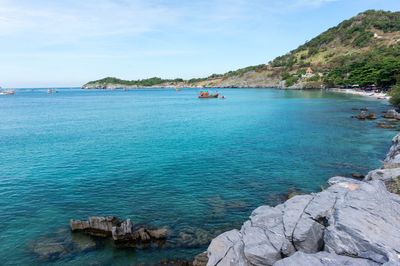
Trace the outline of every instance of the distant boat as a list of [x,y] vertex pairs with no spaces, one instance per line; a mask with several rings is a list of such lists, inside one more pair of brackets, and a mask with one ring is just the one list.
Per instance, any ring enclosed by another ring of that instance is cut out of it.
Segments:
[[15,91],[13,90],[0,90],[0,95],[14,95],[15,93]]
[[49,94],[50,94],[58,92],[54,89],[48,89],[47,92]]
[[218,93],[212,94],[211,94],[207,91],[201,91],[198,97],[198,98],[203,99],[214,98],[218,98],[219,94]]

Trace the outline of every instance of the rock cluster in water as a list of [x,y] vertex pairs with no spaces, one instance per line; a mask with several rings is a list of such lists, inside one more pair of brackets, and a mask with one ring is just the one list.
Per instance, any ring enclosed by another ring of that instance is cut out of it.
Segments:
[[274,265],[278,266],[289,265],[299,266],[322,265],[400,265],[400,196],[395,193],[400,193],[400,133],[395,138],[382,168],[370,172],[363,181],[341,177],[333,177],[328,181],[329,187],[321,192],[309,195],[302,195],[296,196],[275,207],[262,206],[253,211],[249,220],[244,223],[240,230],[232,230],[224,233],[213,239],[207,250],[208,261],[207,265]]
[[70,226],[72,231],[79,231],[93,236],[104,237],[112,237],[116,245],[139,247],[147,245],[161,240],[165,240],[168,234],[168,230],[164,228],[153,230],[143,227],[136,228],[130,219],[121,222],[118,218],[112,216],[110,217],[89,217],[88,220],[70,220]]

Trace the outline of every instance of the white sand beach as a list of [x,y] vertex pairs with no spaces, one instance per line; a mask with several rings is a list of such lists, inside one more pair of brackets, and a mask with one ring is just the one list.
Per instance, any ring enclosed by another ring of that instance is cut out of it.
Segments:
[[387,93],[370,91],[364,91],[356,89],[349,89],[333,88],[328,89],[331,91],[342,93],[351,94],[368,97],[384,100],[389,100],[390,98],[390,97]]

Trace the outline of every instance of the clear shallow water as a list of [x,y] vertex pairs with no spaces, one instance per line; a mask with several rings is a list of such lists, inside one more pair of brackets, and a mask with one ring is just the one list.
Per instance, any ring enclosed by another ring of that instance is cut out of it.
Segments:
[[[376,121],[359,121],[349,117],[357,113],[352,108],[367,107],[378,113],[388,108],[385,102],[353,96],[315,91],[286,91],[262,89],[221,89],[227,100],[200,100],[196,98],[198,90],[185,90],[178,92],[171,90],[101,91],[88,91],[69,89],[49,96],[45,90],[24,90],[11,97],[0,97],[0,110],[2,117],[0,124],[0,219],[1,223],[0,244],[1,263],[25,265],[29,264],[74,265],[84,264],[107,265],[132,265],[142,263],[155,263],[164,258],[190,258],[207,247],[207,239],[223,231],[239,226],[258,205],[278,203],[281,195],[294,188],[307,192],[318,191],[328,178],[335,175],[349,175],[354,172],[366,173],[370,169],[379,166],[396,131],[375,128]],[[153,226],[168,226],[173,232],[167,246],[160,250],[116,250],[106,241],[95,251],[70,254],[48,261],[38,258],[29,248],[32,243],[52,232],[66,229],[70,218],[82,219],[94,215],[114,215]],[[197,242],[184,243],[182,233],[193,237],[197,231]]]

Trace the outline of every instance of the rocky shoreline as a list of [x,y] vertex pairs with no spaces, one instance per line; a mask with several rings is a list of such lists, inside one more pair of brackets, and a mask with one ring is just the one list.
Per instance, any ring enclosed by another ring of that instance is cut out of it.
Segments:
[[207,250],[208,266],[239,265],[273,265],[277,266],[290,265],[300,266],[317,265],[400,265],[400,195],[400,133],[393,138],[391,148],[384,161],[382,168],[371,171],[363,180],[359,180],[342,177],[333,177],[328,181],[329,187],[321,192],[308,195],[298,195],[275,207],[267,206],[262,206],[253,211],[249,218],[239,230],[235,229],[224,233],[213,239]]

